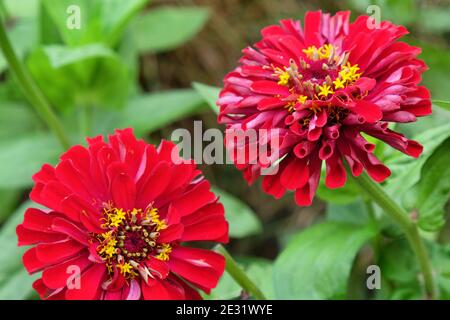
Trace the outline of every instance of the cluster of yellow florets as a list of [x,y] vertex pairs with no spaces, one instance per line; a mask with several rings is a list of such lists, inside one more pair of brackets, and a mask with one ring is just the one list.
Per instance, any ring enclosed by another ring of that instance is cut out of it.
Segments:
[[328,59],[333,56],[336,51],[336,47],[331,44],[324,44],[324,45],[318,48],[315,46],[311,46],[306,49],[301,50],[306,54],[306,55],[309,59],[313,60],[317,60]]
[[[165,220],[160,218],[159,212],[157,208],[149,208],[145,213],[140,209],[134,209],[127,211],[114,207],[111,203],[107,203],[103,209],[104,213],[102,228],[108,230],[95,236],[100,243],[96,250],[106,263],[108,270],[112,273],[115,265],[126,278],[133,278],[139,274],[136,271],[136,263],[133,259],[145,256],[146,253],[153,252],[155,258],[164,261],[169,260],[169,255],[172,251],[171,245],[167,243],[157,244],[155,240],[158,236],[160,231],[167,228],[167,224]],[[134,232],[138,230],[143,233],[143,238],[147,243],[148,247],[143,248],[143,253],[132,253],[125,250],[124,243],[127,236],[127,232]],[[151,232],[145,229],[149,227],[153,228]]]

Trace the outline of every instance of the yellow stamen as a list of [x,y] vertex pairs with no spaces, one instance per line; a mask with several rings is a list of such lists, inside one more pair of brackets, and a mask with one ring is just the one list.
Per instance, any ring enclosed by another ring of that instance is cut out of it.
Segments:
[[325,84],[319,87],[320,92],[319,90],[318,96],[325,97],[326,97],[330,94],[334,93],[334,92],[329,85]]
[[283,86],[287,86],[289,84],[290,76],[288,72],[286,71],[282,73],[278,76],[279,78],[278,84]]

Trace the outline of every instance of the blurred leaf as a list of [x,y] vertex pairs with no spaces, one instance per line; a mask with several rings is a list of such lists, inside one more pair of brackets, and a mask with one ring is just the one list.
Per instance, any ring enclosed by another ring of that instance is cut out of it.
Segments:
[[421,179],[418,184],[414,198],[416,199],[414,208],[418,210],[419,216],[419,226],[423,229],[429,231],[437,231],[444,225],[445,221],[444,217],[445,213],[444,208],[449,199],[450,193],[450,139],[447,139],[429,158],[425,163],[422,169]]
[[347,282],[356,254],[366,241],[377,233],[373,227],[341,222],[326,222],[314,226],[300,233],[292,238],[287,246],[276,260],[274,267],[274,276],[275,296],[279,299],[342,299],[346,297]]
[[262,231],[262,226],[256,214],[244,203],[239,199],[224,191],[216,187],[213,187],[213,192],[220,196],[220,202],[224,205],[225,209],[226,218],[229,223],[229,233],[230,237],[237,238],[242,238],[248,236],[257,234]]
[[259,288],[264,294],[267,299],[274,299],[275,295],[274,293],[273,276],[273,262],[268,260],[257,258],[246,258],[244,261],[246,268],[245,269],[246,273],[254,283],[258,285]]
[[6,188],[10,189],[15,188],[29,187],[32,183],[32,175],[38,171],[44,163],[54,163],[61,151],[60,145],[56,139],[48,134],[34,134],[36,135],[25,136],[15,140],[5,141],[0,144],[0,163],[2,164],[0,168],[0,188]]
[[16,226],[22,222],[25,210],[31,205],[31,202],[27,201],[17,209],[17,210],[0,230],[0,300],[9,299],[23,299],[31,295],[34,290],[31,285],[38,276],[30,276],[25,270],[22,264],[22,256],[26,249],[26,248],[17,246]]
[[420,25],[421,30],[425,30],[430,33],[450,31],[449,17],[450,7],[448,6],[446,7],[425,7],[421,8],[420,13],[420,17],[417,21]]
[[217,99],[218,99],[221,88],[210,86],[203,84],[195,82],[193,84],[194,89],[203,97],[206,103],[210,106],[213,111],[217,114],[219,113],[219,109],[217,105],[216,104]]
[[33,17],[37,16],[37,14],[39,6],[39,0],[3,0],[8,14],[14,17]]
[[325,182],[325,178],[324,180],[325,175],[323,174],[320,180],[319,186],[317,192],[317,196],[321,199],[328,202],[343,205],[351,203],[358,199],[361,195],[360,191],[357,185],[353,181],[352,179],[348,179],[346,184],[344,187],[336,189],[330,189],[326,187]]
[[241,287],[240,287],[228,273],[229,272],[225,272],[220,279],[218,285],[211,291],[210,295],[202,294],[203,298],[207,300],[228,300],[236,298],[240,296],[242,291]]
[[140,52],[156,52],[167,51],[177,47],[191,39],[199,32],[206,22],[209,16],[209,9],[201,7],[159,7],[139,16],[131,24],[137,47]]
[[20,104],[12,102],[3,101],[0,107],[0,141],[12,139],[16,139],[17,137],[22,136],[27,134],[34,129],[38,128],[38,122],[37,115],[27,106]]
[[19,199],[20,193],[20,192],[16,190],[7,189],[3,189],[1,190],[0,191],[0,202],[1,206],[0,213],[0,226],[3,221],[7,219],[10,214],[13,210]]
[[120,59],[114,52],[100,44],[94,44],[81,47],[71,48],[57,45],[47,46],[34,50],[27,62],[30,71],[40,87],[53,105],[60,109],[64,109],[75,106],[92,106],[108,108],[116,108],[122,106],[128,95],[128,89],[131,80],[128,76],[126,67]]
[[[98,42],[102,42],[113,47],[116,44],[126,26],[131,19],[149,1],[145,0],[105,0],[101,1],[83,0],[42,0],[45,8],[54,21],[60,33],[66,44],[73,45],[77,45]],[[72,29],[67,27],[68,23],[73,15],[73,13],[68,11],[69,6],[78,6],[80,10],[80,16],[81,24],[80,29]]]
[[[36,19],[32,18],[24,18],[17,21],[8,31],[8,35],[11,43],[16,53],[20,59],[24,57],[27,52],[37,44],[38,35],[36,31]],[[7,69],[7,63],[4,57],[2,52],[0,50],[0,73]]]
[[129,105],[120,113],[115,115],[111,120],[109,127],[116,128],[133,127],[137,135],[142,135],[150,131],[157,130],[173,122],[186,117],[202,110],[204,106],[203,101],[199,95],[193,90],[183,89],[181,90],[174,90],[142,95],[136,97],[129,101]]
[[327,220],[334,221],[346,222],[364,225],[369,221],[369,215],[367,209],[362,199],[358,199],[358,201],[346,204],[328,203],[326,212],[327,214]]
[[444,109],[449,110],[450,110],[450,101],[433,100],[433,104],[434,104]]
[[418,57],[424,60],[429,68],[429,70],[423,74],[423,84],[428,87],[433,98],[437,100],[441,100],[450,101],[450,92],[444,84],[447,83],[450,72],[450,52],[448,48],[434,44],[421,41],[414,41],[411,39],[410,43],[422,48],[422,54]]
[[86,46],[78,47],[69,49],[68,47],[55,45],[53,46],[48,46],[44,47],[44,51],[47,56],[52,67],[55,69],[81,61],[88,59],[97,58],[115,58],[115,53],[110,49],[100,44],[92,44]]

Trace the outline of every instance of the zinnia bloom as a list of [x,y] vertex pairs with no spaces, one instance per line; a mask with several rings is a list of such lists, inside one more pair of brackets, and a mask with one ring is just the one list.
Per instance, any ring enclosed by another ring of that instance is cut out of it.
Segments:
[[[278,130],[279,147],[271,152],[279,155],[279,169],[277,174],[264,176],[263,190],[279,199],[288,190],[294,190],[297,204],[303,206],[311,204],[320,180],[322,163],[326,164],[326,184],[330,189],[344,186],[347,178],[344,161],[348,164],[354,177],[360,175],[364,169],[376,182],[383,182],[390,174],[390,170],[377,159],[373,152],[375,145],[367,141],[366,137],[371,136],[412,157],[418,157],[423,149],[420,144],[393,130],[389,123],[415,122],[417,117],[429,115],[432,111],[429,92],[424,86],[418,86],[426,66],[423,61],[416,59],[420,49],[397,40],[408,32],[403,26],[397,26],[385,20],[376,28],[368,16],[359,16],[354,23],[349,23],[350,12],[340,12],[333,16],[319,12],[306,13],[303,28],[300,21],[282,20],[279,25],[266,27],[262,31],[262,39],[255,46],[244,49],[239,66],[224,78],[224,87],[217,102],[220,107],[219,122],[227,124],[227,131],[259,129]],[[260,175],[263,165],[258,161],[236,164],[242,170],[247,181],[252,184]],[[230,140],[228,134],[227,145],[234,154],[252,147],[251,143],[240,144]],[[271,139],[266,139],[259,144],[269,143]]]
[[[23,223],[16,228],[20,245],[34,245],[23,255],[23,263],[30,274],[42,271],[42,277],[32,285],[44,299],[201,299],[196,287],[208,293],[216,286],[224,270],[225,262],[223,256],[209,250],[184,246],[184,242],[201,241],[228,242],[228,225],[224,217],[224,209],[210,189],[210,184],[203,177],[193,161],[185,162],[171,161],[177,153],[176,145],[164,140],[157,149],[141,140],[136,140],[130,128],[109,137],[109,144],[100,137],[88,139],[88,147],[74,146],[61,156],[61,162],[55,167],[46,164],[33,178],[36,183],[30,195],[31,199],[47,209],[30,208],[26,211]],[[77,271],[79,278],[73,277]]]

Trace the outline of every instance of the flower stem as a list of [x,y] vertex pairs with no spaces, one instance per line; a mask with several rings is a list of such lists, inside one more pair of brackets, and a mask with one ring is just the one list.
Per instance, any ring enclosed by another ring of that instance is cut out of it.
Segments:
[[266,298],[259,288],[253,282],[238,265],[236,262],[228,252],[222,245],[217,245],[214,250],[220,253],[225,257],[226,261],[226,270],[235,281],[247,292],[259,300],[266,300]]
[[62,125],[46,99],[32,78],[28,71],[18,58],[10,42],[6,32],[3,20],[0,20],[0,47],[9,65],[10,69],[17,79],[25,95],[36,111],[59,140],[64,149],[66,149],[71,145]]
[[425,290],[427,298],[434,299],[436,294],[433,274],[429,259],[428,254],[418,230],[417,223],[410,218],[407,212],[396,203],[381,187],[365,174],[363,174],[354,180],[361,188],[370,197],[399,225],[405,234],[408,241],[419,263],[423,276]]

